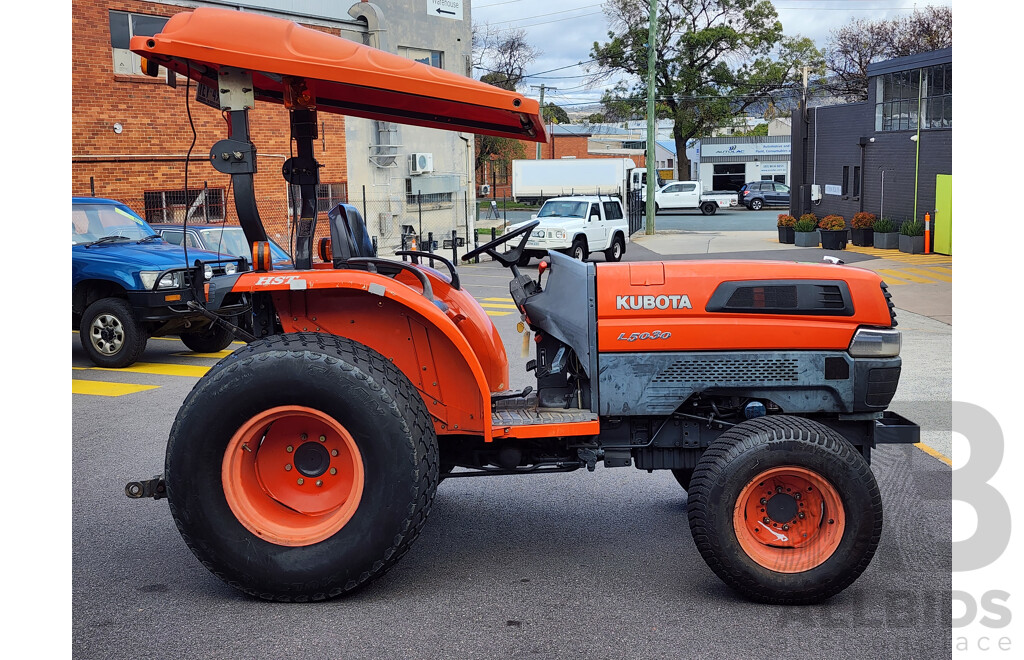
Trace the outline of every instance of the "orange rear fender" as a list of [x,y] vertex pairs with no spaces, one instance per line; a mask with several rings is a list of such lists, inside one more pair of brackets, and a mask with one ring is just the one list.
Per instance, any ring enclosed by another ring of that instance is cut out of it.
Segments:
[[[464,334],[462,327],[475,312],[464,298],[468,293],[451,290],[435,274],[427,273],[435,292],[452,300],[446,313],[424,297],[413,276],[394,278],[358,270],[318,270],[275,274],[245,273],[234,282],[233,292],[270,293],[285,332],[316,331],[347,337],[371,347],[398,366],[422,395],[439,434],[479,433],[490,441],[490,393],[506,388],[508,369],[503,345],[485,342],[479,319],[466,326],[469,331]],[[488,376],[505,380],[492,385]]]

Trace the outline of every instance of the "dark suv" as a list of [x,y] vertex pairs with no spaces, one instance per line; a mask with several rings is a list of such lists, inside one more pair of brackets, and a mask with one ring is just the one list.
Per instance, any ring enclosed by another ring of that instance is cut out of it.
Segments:
[[738,192],[738,201],[749,209],[758,210],[766,206],[790,206],[790,187],[785,184],[769,181],[747,182]]

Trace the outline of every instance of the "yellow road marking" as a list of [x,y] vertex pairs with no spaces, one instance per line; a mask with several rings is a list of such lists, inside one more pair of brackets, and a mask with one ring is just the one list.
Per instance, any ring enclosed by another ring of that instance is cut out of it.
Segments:
[[938,266],[934,266],[933,270],[939,271],[951,274],[953,272],[951,267]]
[[159,386],[147,385],[138,385],[132,384],[73,379],[72,382],[72,394],[78,394],[114,397],[157,388]]
[[927,279],[908,273],[902,270],[897,271],[886,269],[880,269],[876,272],[889,276],[918,283],[935,283],[935,280]]
[[204,358],[219,359],[231,354],[233,350],[224,350],[214,353],[202,353],[184,352],[171,354],[176,357],[193,358]]
[[512,310],[519,309],[513,304],[489,303],[481,303],[481,306],[486,309],[505,309]]
[[952,277],[943,273],[937,272],[938,269],[908,268],[904,269],[909,272],[915,273],[946,282],[952,282]]
[[936,450],[923,443],[915,443],[914,446],[949,466],[952,467],[952,460]]
[[508,311],[510,312],[502,312],[489,310],[485,310],[487,315],[493,317],[498,317],[512,314],[514,312]]
[[164,375],[194,377],[198,378],[203,376],[210,368],[205,366],[185,365],[162,363],[137,363],[128,367],[117,369],[94,367],[95,370],[158,375]]
[[494,297],[490,298],[484,298],[480,301],[495,302],[502,302],[507,303],[511,301],[510,297]]

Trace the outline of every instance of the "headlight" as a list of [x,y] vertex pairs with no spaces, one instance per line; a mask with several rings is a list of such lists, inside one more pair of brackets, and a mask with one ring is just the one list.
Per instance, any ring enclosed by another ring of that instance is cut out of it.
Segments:
[[213,267],[208,264],[204,264],[204,278],[209,281],[213,275]]
[[[179,270],[178,272],[169,273],[160,278],[158,289],[165,289],[182,288],[182,274]],[[161,271],[141,271],[140,278],[144,287],[148,290],[153,289],[154,285]]]
[[228,263],[225,267],[225,273],[229,275],[237,273],[237,264],[233,263]]
[[848,351],[852,357],[894,357],[899,355],[901,346],[901,334],[897,329],[859,328],[856,332],[850,344]]
[[543,238],[545,234],[544,230],[542,229],[535,229],[532,233],[533,237],[538,238]]

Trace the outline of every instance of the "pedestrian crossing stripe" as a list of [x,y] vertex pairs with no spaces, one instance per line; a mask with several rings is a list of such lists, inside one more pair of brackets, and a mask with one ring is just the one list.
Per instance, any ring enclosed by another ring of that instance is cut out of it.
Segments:
[[934,253],[928,254],[913,254],[902,252],[898,250],[855,246],[848,244],[846,248],[847,251],[903,263],[931,265],[952,265],[952,260],[951,256]]
[[72,393],[77,394],[114,397],[149,390],[156,389],[160,386],[150,385],[143,385],[97,381],[77,379],[72,379]]
[[168,363],[143,363],[139,362],[127,367],[115,369],[111,368],[93,367],[92,370],[103,371],[110,371],[124,373],[133,373],[153,375],[165,375],[191,377],[201,378],[211,368],[205,366],[172,364]]
[[951,275],[938,271],[938,269],[911,268],[909,267],[902,270],[946,282],[952,282],[952,278]]
[[929,284],[946,283],[952,282],[951,274],[935,269],[917,268],[907,267],[900,269],[878,269],[874,271],[883,276],[887,285],[899,285],[911,283]]
[[493,297],[489,298],[483,298],[478,301],[484,309],[486,314],[491,317],[501,317],[515,313],[518,309],[509,297]]

